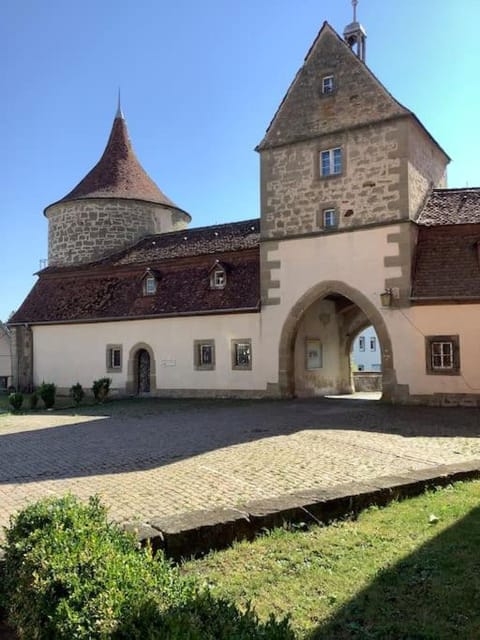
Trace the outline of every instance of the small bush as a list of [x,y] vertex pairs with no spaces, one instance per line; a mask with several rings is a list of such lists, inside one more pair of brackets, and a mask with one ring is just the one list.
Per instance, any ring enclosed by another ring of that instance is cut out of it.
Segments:
[[39,398],[38,393],[35,391],[30,395],[29,400],[29,408],[32,410],[36,410],[38,405]]
[[21,408],[23,404],[24,397],[22,393],[20,392],[12,392],[8,397],[9,403],[12,408],[14,412],[18,412]]
[[49,383],[43,382],[38,389],[38,394],[42,400],[46,409],[49,409],[53,407],[55,403],[56,389],[56,385],[53,383]]
[[93,381],[92,390],[94,397],[97,402],[103,402],[108,395],[110,389],[111,379],[106,377]]
[[228,600],[217,600],[207,592],[200,592],[191,580],[185,578],[159,553],[154,560],[149,550],[140,550],[134,539],[106,520],[106,511],[95,497],[84,505],[71,495],[60,499],[47,499],[29,506],[12,519],[6,533],[4,577],[0,594],[0,605],[7,611],[8,619],[24,639],[49,640],[197,640],[293,640],[294,636],[287,620],[277,622],[273,617],[265,623],[260,623],[251,609],[242,612]]
[[79,405],[82,401],[84,399],[85,393],[82,386],[78,381],[77,383],[73,385],[70,389],[70,394],[76,405]]

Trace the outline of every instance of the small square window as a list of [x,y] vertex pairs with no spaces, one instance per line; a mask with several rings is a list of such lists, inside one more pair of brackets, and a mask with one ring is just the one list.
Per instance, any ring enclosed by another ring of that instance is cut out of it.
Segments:
[[324,177],[341,174],[343,169],[342,156],[342,149],[340,147],[332,149],[326,150],[320,152],[320,172],[322,177]]
[[197,370],[215,370],[215,345],[214,340],[194,340],[194,368]]
[[428,374],[439,375],[460,375],[460,361],[459,338],[457,334],[450,336],[426,336],[426,368]]
[[232,340],[232,368],[240,370],[251,370],[252,366],[252,355],[251,340],[250,339],[240,340]]
[[322,78],[322,94],[328,94],[333,93],[334,89],[334,77],[333,75],[329,75]]
[[335,228],[337,225],[337,218],[335,209],[331,208],[332,209],[325,209],[323,212],[323,224],[324,228]]
[[117,372],[121,371],[122,367],[122,349],[121,345],[107,345],[106,358],[106,366],[107,372]]

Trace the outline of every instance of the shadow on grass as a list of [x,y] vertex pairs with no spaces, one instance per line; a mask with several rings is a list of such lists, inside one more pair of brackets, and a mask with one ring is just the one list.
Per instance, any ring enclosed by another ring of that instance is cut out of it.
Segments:
[[359,593],[341,609],[327,623],[320,626],[307,636],[307,640],[478,640],[480,636],[480,507],[474,509],[460,521],[393,566],[381,572],[371,585]]

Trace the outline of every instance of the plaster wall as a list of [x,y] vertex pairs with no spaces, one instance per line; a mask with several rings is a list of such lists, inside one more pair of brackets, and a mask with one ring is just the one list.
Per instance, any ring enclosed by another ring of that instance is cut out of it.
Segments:
[[7,377],[10,383],[12,372],[11,351],[11,347],[10,336],[0,327],[0,377]]
[[333,233],[274,242],[263,242],[263,252],[271,265],[262,298],[273,302],[262,307],[262,325],[268,327],[268,332],[263,333],[262,347],[266,378],[270,381],[278,380],[279,360],[279,346],[282,329],[292,309],[309,290],[325,282],[340,282],[361,293],[383,316],[385,312],[380,305],[380,293],[384,291],[386,280],[400,278],[403,266],[397,261],[401,249],[398,242],[392,242],[392,238],[403,238],[403,227],[411,223],[404,223],[357,230],[351,233]]
[[[328,300],[320,300],[315,303],[307,310],[298,330],[295,345],[295,387],[298,396],[323,395],[334,392],[350,383],[350,379],[345,380],[345,369],[343,361],[348,360],[348,355],[342,347],[339,332],[339,319],[336,313],[335,302]],[[321,344],[321,351],[322,367],[317,369],[307,370],[307,344],[308,340],[318,340]]]
[[[260,313],[228,315],[178,317],[160,319],[68,325],[34,326],[34,385],[39,384],[43,380],[54,381],[61,389],[67,389],[78,381],[86,388],[90,388],[94,379],[106,376],[112,378],[112,388],[125,393],[128,380],[128,362],[136,345],[140,343],[148,345],[152,350],[155,361],[156,391],[174,390],[221,390],[265,391],[265,381],[260,349],[261,335]],[[232,339],[250,339],[252,343],[252,370],[232,370],[231,343]],[[215,370],[194,370],[194,340],[215,340]],[[106,353],[107,345],[120,345],[122,349],[122,367],[120,371],[106,371]]]
[[[409,395],[442,394],[480,394],[480,304],[445,304],[447,305],[414,306],[407,309],[386,311],[386,319],[395,341],[395,361],[398,384],[408,385]],[[460,375],[434,375],[426,373],[425,337],[435,335],[458,335],[460,344]]]

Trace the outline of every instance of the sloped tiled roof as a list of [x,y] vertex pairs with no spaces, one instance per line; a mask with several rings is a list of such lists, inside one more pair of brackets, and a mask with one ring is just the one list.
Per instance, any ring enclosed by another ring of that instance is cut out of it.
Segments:
[[116,113],[109,139],[102,156],[98,162],[76,187],[58,202],[89,198],[122,198],[142,200],[159,204],[179,209],[158,187],[142,167],[135,154],[129,136],[126,123],[121,113]]
[[417,242],[412,287],[412,297],[414,301],[429,300],[480,300],[480,222],[476,224],[457,224],[420,227]]
[[418,225],[431,226],[437,225],[476,224],[480,223],[480,187],[478,188],[442,189],[433,190],[417,220]]
[[[260,310],[259,255],[259,220],[249,220],[244,222],[194,229],[148,237],[126,250],[97,262],[75,267],[61,268],[51,267],[40,272],[38,280],[22,305],[10,320],[10,324],[29,323],[86,322],[111,319],[115,320],[203,313],[221,313]],[[223,289],[210,289],[210,270],[216,259],[220,260],[227,270],[227,286]],[[143,295],[142,281],[147,267],[159,278],[156,294],[149,296]]]
[[[133,245],[117,253],[112,254],[96,262],[80,265],[76,268],[77,272],[99,268],[127,265],[142,264],[147,265],[153,262],[176,258],[184,258],[202,255],[239,251],[259,247],[260,223],[258,218],[244,221],[194,228],[190,228],[168,233],[147,236]],[[63,272],[65,268],[52,266],[45,269],[41,273],[50,273]]]

